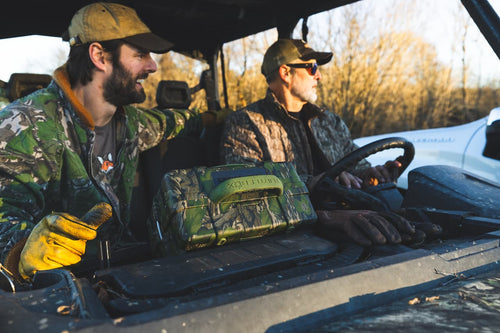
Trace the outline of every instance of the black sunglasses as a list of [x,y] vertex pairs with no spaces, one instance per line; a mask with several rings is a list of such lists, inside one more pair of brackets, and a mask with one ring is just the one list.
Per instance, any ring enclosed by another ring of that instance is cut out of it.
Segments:
[[317,71],[318,67],[318,64],[316,63],[297,63],[293,64],[286,64],[287,66],[295,68],[303,68],[307,69],[310,75],[315,75]]

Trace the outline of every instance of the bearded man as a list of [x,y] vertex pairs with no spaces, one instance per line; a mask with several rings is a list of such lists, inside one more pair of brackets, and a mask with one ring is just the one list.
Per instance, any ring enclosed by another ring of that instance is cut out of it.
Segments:
[[19,278],[30,279],[37,271],[69,266],[79,263],[83,257],[97,258],[98,240],[110,245],[108,251],[117,251],[121,246],[136,241],[130,227],[132,189],[137,168],[139,153],[152,147],[182,130],[185,134],[190,132],[189,126],[199,131],[206,114],[194,114],[188,111],[178,113],[137,108],[129,104],[144,102],[145,98],[142,82],[158,68],[150,53],[165,53],[172,47],[171,43],[152,33],[139,17],[134,9],[118,4],[108,3],[93,3],[78,10],[72,19],[65,38],[70,44],[70,53],[66,64],[56,70],[49,86],[11,103],[0,112],[0,258],[6,267]]

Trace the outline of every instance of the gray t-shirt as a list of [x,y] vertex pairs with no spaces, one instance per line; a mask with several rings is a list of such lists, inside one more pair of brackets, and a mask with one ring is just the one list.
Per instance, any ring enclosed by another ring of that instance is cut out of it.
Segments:
[[99,174],[100,172],[104,178],[108,178],[105,176],[109,176],[113,168],[116,155],[116,135],[115,120],[113,119],[107,124],[101,127],[95,126],[95,134],[96,134],[94,147],[93,154],[97,161],[95,167],[99,168]]

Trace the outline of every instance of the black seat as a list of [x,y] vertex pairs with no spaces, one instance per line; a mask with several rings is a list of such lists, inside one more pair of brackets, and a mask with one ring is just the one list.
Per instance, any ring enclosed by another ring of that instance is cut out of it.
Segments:
[[25,96],[37,90],[45,87],[51,82],[52,78],[50,75],[44,74],[20,73],[13,73],[10,77],[8,82],[6,86],[7,96],[11,102],[17,99]]
[[161,80],[158,85],[156,95],[156,101],[159,109],[166,109],[170,108],[179,109],[188,109],[192,101],[191,95],[191,91],[187,83],[183,81],[167,80]]
[[[147,231],[143,223],[150,214],[152,200],[159,188],[163,175],[170,170],[179,169],[186,169],[201,165],[205,165],[204,152],[204,144],[200,132],[193,136],[182,136],[162,142],[157,146],[140,154],[139,163],[132,199],[132,223],[131,228],[134,234],[140,240],[146,240],[147,236]],[[182,81],[164,80],[159,83],[156,95],[157,109],[189,109],[191,102],[191,91],[186,82]]]

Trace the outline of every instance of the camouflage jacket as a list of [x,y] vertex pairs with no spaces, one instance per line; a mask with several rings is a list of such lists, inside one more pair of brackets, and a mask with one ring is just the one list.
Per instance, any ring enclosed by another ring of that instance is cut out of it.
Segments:
[[187,111],[171,111],[148,110],[127,106],[118,109],[115,115],[117,143],[117,157],[111,174],[106,182],[96,178],[96,161],[92,153],[95,135],[92,117],[77,100],[70,88],[64,67],[54,72],[54,79],[47,88],[39,90],[10,104],[0,112],[0,246],[2,263],[13,245],[25,238],[40,219],[53,211],[69,213],[80,217],[98,202],[109,202],[113,207],[113,220],[105,223],[98,231],[98,238],[110,240],[112,245],[127,238],[130,215],[130,204],[139,153],[156,145],[162,140],[178,135],[181,131],[188,132],[190,126],[199,130],[201,126],[201,119]]
[[[321,173],[326,170],[345,155],[358,148],[353,142],[348,128],[339,116],[310,103],[306,104],[302,110],[307,120],[308,128],[306,128],[301,120],[296,118],[279,103],[272,92],[268,90],[265,98],[247,106],[227,117],[222,138],[221,158],[226,163],[239,163],[263,161],[284,162],[293,162],[298,173],[306,183],[311,176]],[[362,160],[354,170],[357,172],[369,166],[368,161]]]

